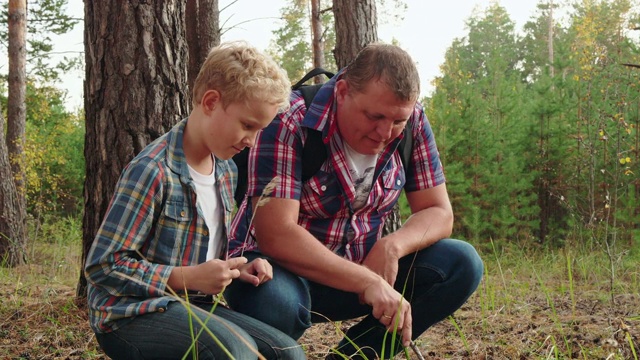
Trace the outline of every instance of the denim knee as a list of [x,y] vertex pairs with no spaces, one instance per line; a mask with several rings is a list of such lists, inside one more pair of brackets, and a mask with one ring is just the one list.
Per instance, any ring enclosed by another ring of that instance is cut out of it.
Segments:
[[296,340],[301,337],[305,330],[311,326],[311,303],[309,291],[306,281],[276,264],[272,264],[273,268],[273,279],[257,287],[240,281],[234,281],[225,292],[225,297],[232,309],[261,321],[278,329]]
[[407,276],[415,268],[418,281],[424,285],[424,296],[432,291],[444,292],[453,297],[466,300],[476,289],[483,275],[484,267],[482,260],[473,246],[463,241],[452,239],[442,239],[431,246],[422,250],[417,253],[401,259],[399,276]]
[[467,298],[475,291],[481,280],[484,273],[484,267],[483,262],[476,250],[471,244],[463,241],[456,241],[457,251],[457,262],[454,268],[459,274],[457,277],[461,287],[466,287],[468,291]]

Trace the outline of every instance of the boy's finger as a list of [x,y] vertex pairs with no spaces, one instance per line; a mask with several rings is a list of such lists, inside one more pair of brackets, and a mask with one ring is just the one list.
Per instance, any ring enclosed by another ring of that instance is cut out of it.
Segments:
[[240,270],[236,269],[231,269],[230,271],[230,275],[232,279],[236,279],[236,278],[240,277],[241,273]]
[[231,258],[227,260],[226,260],[229,267],[229,268],[234,269],[235,269],[246,263],[247,263],[247,259],[244,257],[239,257],[235,258]]

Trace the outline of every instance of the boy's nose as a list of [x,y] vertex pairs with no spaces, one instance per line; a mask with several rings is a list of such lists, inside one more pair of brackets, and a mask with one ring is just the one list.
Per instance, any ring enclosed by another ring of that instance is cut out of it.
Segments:
[[245,137],[244,136],[243,143],[244,145],[248,147],[252,147],[256,144],[255,143],[257,136],[257,132],[256,134],[252,134]]

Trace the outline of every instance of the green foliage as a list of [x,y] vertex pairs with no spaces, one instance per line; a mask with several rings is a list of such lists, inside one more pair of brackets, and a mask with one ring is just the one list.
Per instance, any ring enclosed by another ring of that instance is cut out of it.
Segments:
[[[46,213],[51,212],[63,215],[77,213],[82,202],[85,167],[84,156],[84,122],[80,115],[69,113],[64,106],[64,95],[62,91],[52,87],[37,87],[30,82],[27,86],[27,102],[26,141],[24,149],[26,164],[25,168],[26,172],[27,207],[29,214],[36,218],[41,217]],[[5,110],[7,99],[0,94],[0,100]],[[0,81],[0,87],[6,86]]]
[[627,29],[640,18],[625,0],[576,2],[567,23],[553,22],[553,60],[549,60],[549,11],[546,1],[538,6],[538,12],[518,35],[504,8],[494,2],[485,10],[475,14],[467,21],[468,35],[454,41],[446,53],[441,69],[442,75],[435,80],[436,90],[424,103],[438,141],[441,157],[447,171],[447,183],[457,220],[454,233],[481,243],[487,239],[527,241],[532,239],[554,246],[562,246],[568,237],[582,234],[585,241],[604,242],[610,251],[621,238],[629,248],[638,236],[637,220],[639,216],[637,201],[640,191],[638,126],[640,93],[640,72],[621,63],[640,64],[640,48]]
[[[282,26],[273,31],[274,39],[268,52],[274,57],[287,72],[289,77],[293,81],[299,79],[313,67],[311,38],[310,7],[308,0],[289,0],[282,10]],[[324,68],[329,71],[336,71],[335,59],[332,54],[332,50],[335,46],[335,34],[333,22],[333,13],[322,8],[321,20],[324,32],[323,36],[324,46]],[[329,9],[331,3],[321,5]]]
[[[67,33],[79,22],[66,14],[67,0],[40,0],[29,1],[27,19],[27,56],[28,66],[26,108],[26,142],[24,148],[25,159],[27,208],[30,215],[36,219],[50,212],[63,215],[76,213],[81,203],[84,178],[84,122],[80,115],[69,113],[64,107],[65,93],[51,85],[58,81],[61,71],[67,71],[81,62],[78,58],[71,59],[67,58],[56,64],[52,64],[53,36]],[[8,42],[7,17],[8,13],[8,1],[0,1],[3,16],[0,21],[0,43],[5,53]],[[0,79],[0,100],[6,112],[7,78],[3,75]]]
[[[58,80],[61,73],[82,65],[82,60],[80,56],[64,57],[62,61],[51,65],[51,56],[54,44],[53,35],[61,35],[71,31],[80,19],[73,18],[66,14],[65,10],[68,0],[37,0],[28,2],[27,27],[28,34],[27,39],[27,56],[29,77],[42,82],[48,82]],[[6,52],[8,44],[8,30],[7,26],[8,10],[8,1],[0,1],[2,12],[0,20],[0,47],[4,48],[1,52]]]

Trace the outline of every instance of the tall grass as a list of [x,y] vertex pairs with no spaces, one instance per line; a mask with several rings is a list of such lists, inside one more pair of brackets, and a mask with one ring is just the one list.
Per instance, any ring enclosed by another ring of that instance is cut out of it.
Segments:
[[[638,359],[638,343],[640,336],[640,309],[638,295],[640,291],[640,252],[630,252],[617,261],[617,275],[613,284],[616,294],[617,304],[611,304],[610,287],[610,262],[600,249],[587,243],[565,242],[571,246],[563,250],[513,242],[487,240],[486,244],[476,244],[485,265],[485,274],[479,289],[455,316],[455,320],[442,321],[416,340],[415,344],[422,353],[434,358],[463,359],[467,358],[586,359]],[[79,310],[74,303],[75,288],[79,272],[81,244],[81,220],[77,218],[50,219],[40,226],[38,234],[28,245],[28,264],[17,268],[0,268],[0,358],[20,358],[21,353],[33,358],[69,358],[106,359],[100,350],[89,328],[85,310]],[[320,340],[324,346],[319,353],[308,353],[309,359],[321,359],[343,337],[342,324],[325,324],[336,329],[325,334],[311,328],[300,340],[300,344],[308,348],[317,347]],[[415,356],[406,350],[400,357]]]

